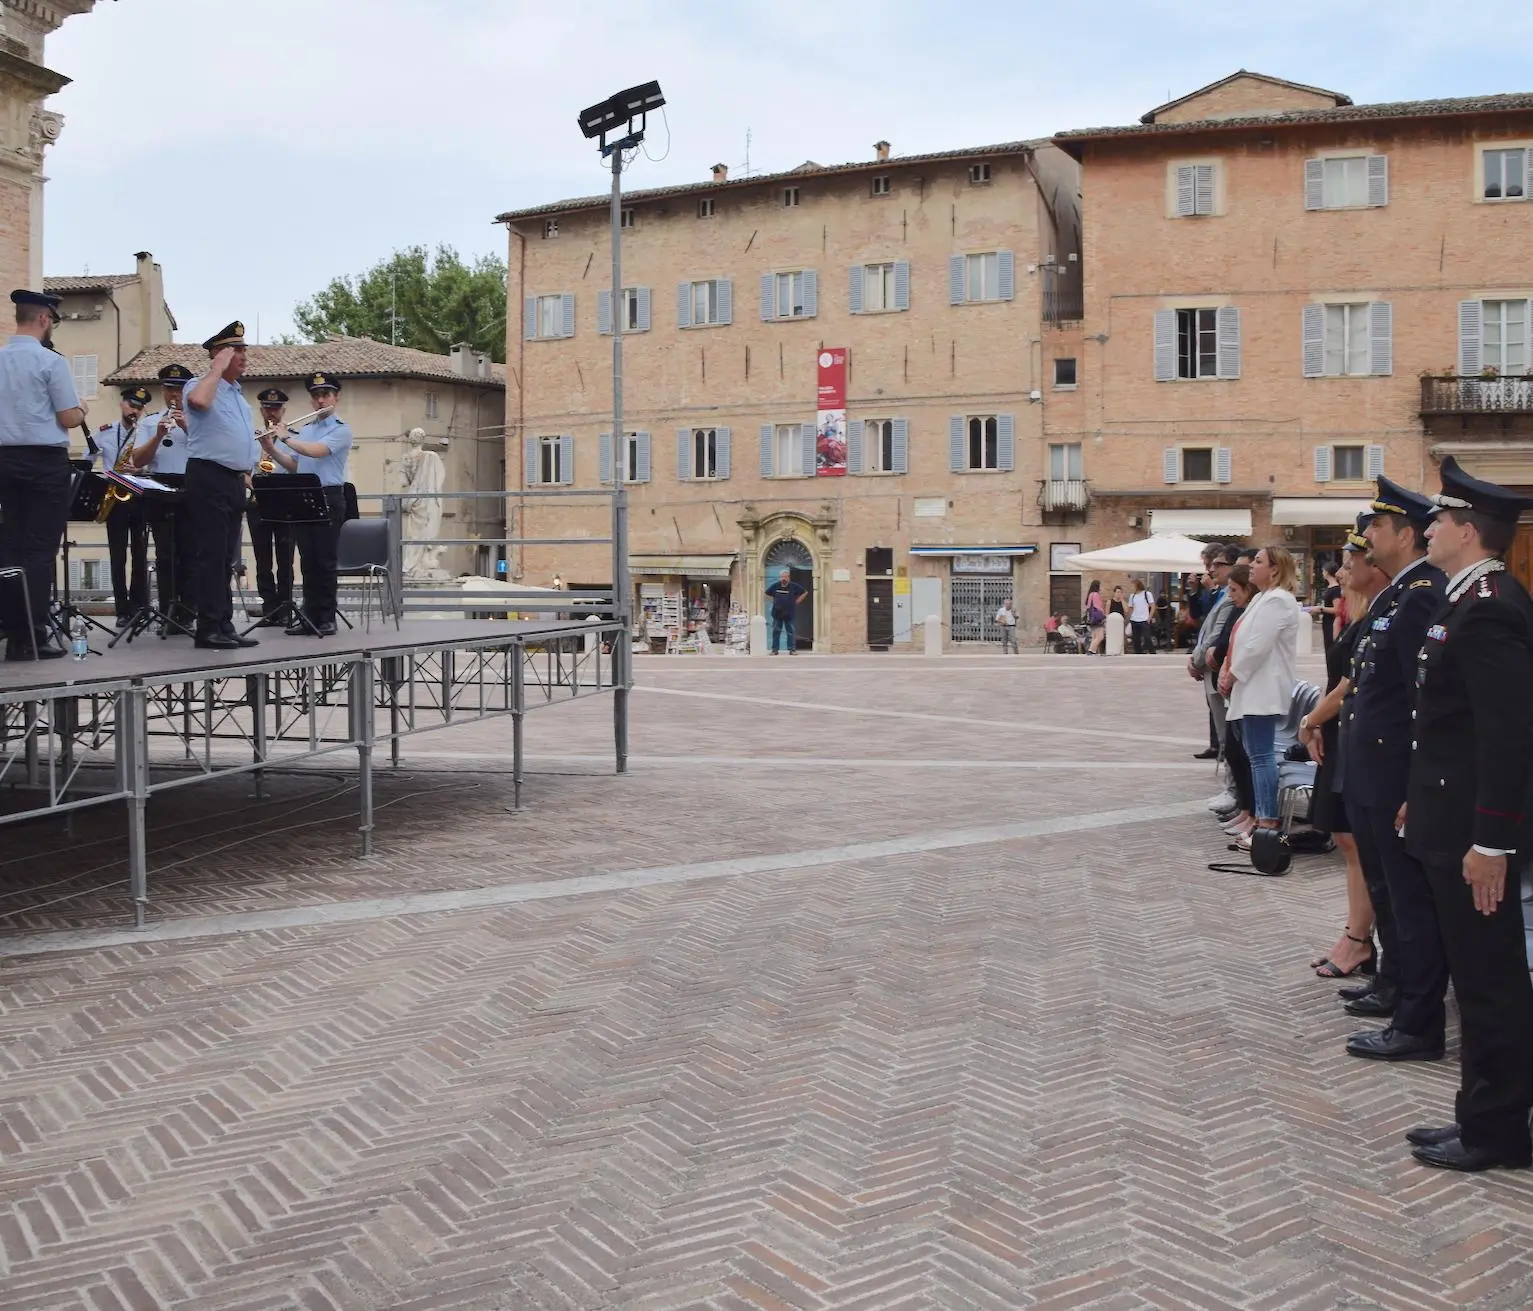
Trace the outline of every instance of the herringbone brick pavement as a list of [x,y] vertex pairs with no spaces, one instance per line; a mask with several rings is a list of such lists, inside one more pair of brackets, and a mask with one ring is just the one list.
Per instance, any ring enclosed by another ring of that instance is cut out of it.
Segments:
[[[608,778],[609,704],[577,704],[530,719],[531,810],[510,814],[501,728],[456,729],[409,745],[404,777],[382,781],[378,858],[357,861],[342,779],[284,774],[261,805],[237,782],[165,797],[152,839],[156,923],[195,931],[209,916],[286,907],[303,912],[283,927],[57,948],[49,930],[116,928],[122,904],[103,817],[4,837],[0,897],[6,946],[40,949],[0,960],[0,1304],[10,1308],[646,1308],[1508,1308],[1533,1307],[1533,1179],[1439,1175],[1412,1164],[1399,1134],[1449,1107],[1455,1067],[1382,1068],[1341,1054],[1350,1023],[1304,961],[1334,939],[1342,907],[1339,865],[1306,859],[1281,881],[1216,874],[1214,828],[1185,804],[1211,792],[1196,694],[1170,659],[1079,660],[643,662],[635,698],[634,772]],[[575,896],[400,914],[399,894],[566,883]],[[993,825],[1060,820],[997,842]],[[327,922],[334,902],[363,907],[357,922]],[[699,865],[654,883],[637,871]]]

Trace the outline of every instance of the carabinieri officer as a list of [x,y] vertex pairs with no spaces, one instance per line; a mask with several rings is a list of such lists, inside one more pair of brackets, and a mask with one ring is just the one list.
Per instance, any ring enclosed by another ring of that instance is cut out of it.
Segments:
[[270,437],[262,441],[263,450],[290,472],[318,475],[329,512],[328,522],[295,525],[303,582],[303,606],[300,620],[285,630],[292,637],[313,631],[324,637],[336,633],[337,577],[337,555],[340,529],[346,515],[345,485],[348,455],[353,443],[352,429],[335,414],[341,382],[334,374],[321,371],[312,375],[307,386],[316,409],[329,411],[299,434],[287,434],[282,438],[286,450]]
[[1435,1167],[1471,1171],[1533,1164],[1528,1115],[1533,1107],[1533,988],[1529,982],[1519,884],[1527,875],[1533,840],[1525,822],[1533,763],[1533,601],[1502,560],[1515,538],[1519,517],[1533,502],[1464,473],[1451,455],[1443,461],[1437,515],[1428,532],[1430,560],[1452,577],[1418,655],[1418,689],[1405,828],[1407,846],[1426,870],[1461,1018],[1462,1068],[1454,1125],[1418,1128],[1407,1134],[1417,1160]]
[[233,626],[232,563],[239,558],[245,499],[244,475],[250,467],[252,415],[238,382],[246,368],[246,347],[243,324],[236,320],[202,344],[212,358],[208,370],[184,389],[187,467],[184,491],[194,540],[196,620],[195,645],[200,648],[231,650],[258,645],[255,639],[241,636]]
[[[125,627],[136,613],[148,606],[148,541],[145,512],[141,496],[113,505],[106,522],[116,621],[118,628]],[[105,426],[96,435],[104,470],[122,469],[137,472],[135,444],[137,425],[150,396],[147,387],[135,385],[121,388],[121,417],[116,423]]]
[[68,361],[52,350],[52,329],[57,321],[58,297],[27,290],[12,291],[17,332],[0,351],[0,568],[20,567],[25,573],[30,614],[16,579],[0,580],[0,628],[8,638],[6,659],[60,658],[65,652],[49,639],[47,622],[57,553],[67,526],[71,485],[69,454],[70,431],[85,422],[86,408],[79,402]]

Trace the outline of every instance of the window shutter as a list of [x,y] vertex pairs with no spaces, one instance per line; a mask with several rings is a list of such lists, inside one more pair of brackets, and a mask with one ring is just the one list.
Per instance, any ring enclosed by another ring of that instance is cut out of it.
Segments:
[[812,269],[802,271],[803,283],[804,317],[817,317],[818,301],[818,284],[817,271]]
[[1240,311],[1238,307],[1227,306],[1218,308],[1216,315],[1217,373],[1218,378],[1238,379],[1241,374]]
[[1177,484],[1180,480],[1180,452],[1178,448],[1173,447],[1163,450],[1163,481],[1168,484]]
[[897,418],[892,420],[891,463],[891,472],[903,474],[908,472],[909,423],[907,419]]
[[719,479],[727,479],[731,477],[732,461],[732,430],[727,427],[715,428],[715,476]]
[[538,452],[538,443],[536,438],[527,436],[524,440],[524,458],[523,485],[528,487],[537,485],[539,481]]
[[1369,304],[1370,373],[1374,375],[1388,375],[1392,373],[1392,305],[1388,302],[1374,302]]
[[1459,375],[1466,377],[1474,377],[1480,373],[1482,354],[1483,307],[1480,300],[1468,300],[1459,303]]
[[1384,155],[1368,155],[1366,164],[1367,186],[1367,203],[1371,206],[1386,206],[1388,201],[1388,157]]
[[1333,451],[1331,446],[1327,445],[1314,447],[1314,459],[1313,472],[1314,482],[1323,483],[1331,481],[1333,476]]
[[954,255],[950,257],[949,280],[950,304],[957,306],[966,302],[966,263],[964,255]]
[[863,310],[863,299],[865,284],[865,265],[853,265],[850,272],[849,299],[849,312],[853,314],[861,314]]
[[693,434],[691,429],[680,428],[676,430],[677,444],[677,479],[683,482],[693,480],[695,468],[693,454]]
[[1014,416],[1010,414],[997,415],[997,468],[1002,471],[1012,471],[1015,465],[1015,435]]
[[817,472],[817,424],[810,423],[801,425],[801,458],[802,472],[807,476],[815,476]]
[[1210,164],[1194,165],[1194,187],[1195,191],[1194,212],[1201,215],[1211,215],[1214,211],[1214,166]]
[[1319,159],[1307,159],[1304,166],[1305,198],[1305,209],[1311,211],[1324,209],[1324,168],[1323,161]]
[[574,484],[574,471],[573,448],[574,439],[572,435],[565,434],[559,437],[560,461],[560,482],[564,484]]
[[1384,473],[1384,447],[1380,445],[1370,445],[1365,448],[1365,476],[1370,479],[1376,479]]
[[1225,447],[1217,447],[1214,453],[1214,481],[1226,485],[1232,481],[1232,455],[1231,448]]
[[636,435],[636,459],[637,469],[629,471],[630,476],[635,482],[646,483],[651,481],[652,459],[652,450],[651,433],[639,431]]
[[536,338],[538,325],[537,306],[537,298],[530,296],[524,298],[524,339],[530,340]]
[[636,310],[638,331],[649,331],[651,327],[651,290],[646,287],[640,287],[636,293],[637,305]]
[[773,449],[774,427],[769,424],[764,424],[759,427],[760,447],[760,473],[763,478],[770,478],[774,476],[774,456]]
[[678,327],[684,328],[692,326],[693,284],[689,282],[678,283],[677,303],[678,309]]
[[614,480],[614,457],[612,435],[609,431],[600,433],[598,439],[598,450],[599,480],[601,484],[611,484]]
[[575,295],[567,293],[562,296],[562,336],[567,338],[575,336]]
[[894,287],[895,303],[894,308],[898,310],[908,310],[910,306],[910,261],[896,261],[894,265]]
[[775,317],[774,288],[775,280],[773,274],[764,274],[760,280],[760,312],[762,321],[769,321]]
[[856,475],[866,472],[864,456],[864,439],[865,423],[861,420],[851,420],[848,425],[847,465],[849,473]]
[[1324,376],[1325,306],[1321,304],[1305,304],[1302,310],[1302,365],[1304,378]]
[[961,472],[967,468],[965,448],[965,415],[952,415],[949,422],[950,456],[950,471]]
[[1177,216],[1188,216],[1195,213],[1194,167],[1190,165],[1177,166],[1175,173],[1175,202],[1174,211]]
[[732,279],[721,278],[716,281],[716,300],[717,320],[720,325],[727,325],[732,324]]
[[612,297],[610,289],[600,289],[598,293],[598,335],[609,335],[613,333]]
[[1175,310],[1159,310],[1154,313],[1154,376],[1156,381],[1176,380],[1177,319]]
[[1015,299],[1014,260],[1013,252],[1006,250],[998,251],[998,282],[999,298],[1004,301]]

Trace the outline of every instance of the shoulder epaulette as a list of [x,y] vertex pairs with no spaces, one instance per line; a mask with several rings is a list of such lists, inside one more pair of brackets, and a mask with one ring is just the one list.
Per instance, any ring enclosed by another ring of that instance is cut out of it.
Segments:
[[1421,588],[1429,588],[1433,586],[1433,580],[1429,578],[1422,578],[1411,582],[1408,586],[1409,590]]

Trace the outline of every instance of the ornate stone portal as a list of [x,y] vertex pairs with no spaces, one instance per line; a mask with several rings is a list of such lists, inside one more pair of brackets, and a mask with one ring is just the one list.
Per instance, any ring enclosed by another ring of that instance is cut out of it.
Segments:
[[764,614],[768,555],[777,544],[790,541],[799,544],[808,554],[813,566],[814,645],[816,650],[827,651],[831,647],[830,571],[835,529],[838,522],[837,507],[831,502],[822,502],[817,512],[783,509],[764,511],[754,503],[745,503],[736,524],[740,527],[745,591],[742,599],[748,614]]

